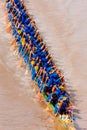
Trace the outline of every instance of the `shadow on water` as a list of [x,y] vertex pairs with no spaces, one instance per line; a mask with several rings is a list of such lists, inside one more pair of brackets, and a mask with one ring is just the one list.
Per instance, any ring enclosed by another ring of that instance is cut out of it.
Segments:
[[76,96],[76,89],[75,91],[71,85],[69,85],[68,81],[67,83],[68,84],[67,87],[69,94],[70,92],[70,97],[71,101],[73,104],[73,110],[75,121],[74,123],[76,130],[87,130],[85,129],[81,129],[77,123],[76,120],[79,119],[83,119],[79,116],[80,114],[80,110],[76,107],[78,102],[78,100]]

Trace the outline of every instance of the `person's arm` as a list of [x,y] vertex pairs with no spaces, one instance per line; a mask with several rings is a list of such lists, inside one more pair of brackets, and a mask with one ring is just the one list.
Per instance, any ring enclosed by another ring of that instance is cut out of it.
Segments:
[[46,102],[50,102],[52,96],[52,92],[50,95],[49,93],[48,99],[47,97]]
[[57,116],[59,111],[58,102],[55,106],[54,113],[55,116]]
[[38,28],[35,32],[34,37],[38,37],[39,33],[39,32]]
[[36,42],[41,42],[42,40],[42,36],[39,34],[37,38]]

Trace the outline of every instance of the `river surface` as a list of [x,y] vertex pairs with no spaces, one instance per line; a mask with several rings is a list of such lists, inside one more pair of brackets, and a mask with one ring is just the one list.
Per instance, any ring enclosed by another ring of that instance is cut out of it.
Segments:
[[[66,83],[68,87],[68,91],[71,96],[71,100],[73,101],[74,111],[76,119],[76,126],[78,130],[87,130],[87,86],[86,88],[87,80],[87,0],[54,0],[56,1],[50,0],[25,0],[25,4],[30,14],[32,14],[43,37],[46,42],[50,52],[53,56],[54,60],[56,64],[62,71],[65,77]],[[51,130],[55,130],[54,126],[54,122],[51,116],[44,109],[40,104],[32,88],[33,86],[31,79],[30,71],[28,75],[25,75],[25,68],[18,68],[17,66],[19,59],[14,53],[13,51],[10,51],[10,46],[12,39],[11,34],[6,33],[6,23],[4,17],[4,11],[2,8],[5,0],[1,0],[0,3],[0,130]]]

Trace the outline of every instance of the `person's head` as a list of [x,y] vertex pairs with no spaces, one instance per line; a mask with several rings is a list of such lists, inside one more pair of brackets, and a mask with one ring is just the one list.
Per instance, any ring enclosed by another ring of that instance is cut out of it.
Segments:
[[21,9],[24,10],[25,8],[24,4],[22,2],[21,4]]
[[13,10],[12,6],[10,6],[9,11],[13,12],[11,11]]
[[47,94],[48,92],[48,87],[46,86],[45,86],[43,91],[45,91],[43,92]]
[[62,106],[63,102],[64,101],[59,100],[58,103],[58,107],[60,108]]
[[35,54],[36,50],[36,47],[33,47],[33,51]]
[[43,40],[41,35],[38,35],[38,37],[37,41],[40,42],[41,46],[43,45],[42,39]]
[[27,14],[26,15],[26,19],[29,20],[29,18]]
[[35,24],[35,21],[32,20],[31,23],[31,24],[34,28]]
[[56,92],[55,94],[54,92],[52,95],[52,98],[56,98],[57,96]]
[[23,37],[23,32],[21,32],[20,36]]
[[50,54],[49,53],[47,47],[46,49],[45,52],[46,50],[46,55]]

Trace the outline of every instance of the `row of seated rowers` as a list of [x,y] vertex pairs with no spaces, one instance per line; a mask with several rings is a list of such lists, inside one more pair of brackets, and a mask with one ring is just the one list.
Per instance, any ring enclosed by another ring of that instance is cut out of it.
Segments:
[[52,58],[51,54],[49,54],[48,49],[43,41],[42,37],[39,32],[37,27],[31,16],[32,15],[29,15],[26,8],[25,7],[23,2],[18,0],[7,0],[6,3],[6,8],[7,6],[9,20],[11,23],[12,32],[17,44],[19,56],[23,57],[24,61],[31,70],[32,74],[32,80],[35,80],[38,84],[41,93],[44,92],[48,97],[46,101],[49,102],[51,102],[55,108],[54,112],[55,114],[55,115],[59,112],[60,114],[69,113],[70,111],[71,101],[70,103],[69,97],[66,91],[66,88],[64,84],[64,77],[61,73],[59,69],[56,67]]

